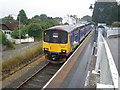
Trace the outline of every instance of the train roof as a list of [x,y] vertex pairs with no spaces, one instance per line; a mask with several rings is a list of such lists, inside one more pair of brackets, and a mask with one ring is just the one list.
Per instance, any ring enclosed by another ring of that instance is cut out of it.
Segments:
[[63,30],[69,32],[71,32],[77,28],[87,25],[85,24],[74,24],[76,25],[72,24],[74,25],[65,25],[55,26],[47,29],[47,30],[51,30],[54,29],[55,31],[55,29],[59,30]]

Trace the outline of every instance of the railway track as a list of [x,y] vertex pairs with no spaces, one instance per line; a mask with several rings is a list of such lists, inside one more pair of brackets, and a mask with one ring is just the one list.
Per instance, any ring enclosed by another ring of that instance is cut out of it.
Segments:
[[61,66],[63,64],[55,64],[47,63],[35,73],[30,77],[27,79],[16,88],[15,90],[17,90],[20,89],[18,90],[25,88],[42,88],[47,82],[57,71]]

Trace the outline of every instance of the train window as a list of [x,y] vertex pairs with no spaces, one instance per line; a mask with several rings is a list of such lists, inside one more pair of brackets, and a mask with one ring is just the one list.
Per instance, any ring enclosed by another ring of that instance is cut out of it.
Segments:
[[68,37],[67,32],[61,31],[60,34],[61,35],[60,38],[60,43],[64,44],[67,43],[68,38],[67,35]]
[[52,38],[51,42],[56,43],[60,42],[59,41],[59,35],[58,37],[59,32],[57,31],[52,31]]
[[53,33],[53,37],[55,38],[58,38],[58,33]]
[[78,35],[78,33],[76,33],[75,36],[75,41],[77,42],[79,38]]
[[48,30],[50,31],[45,31],[44,34],[44,40],[45,42],[54,43],[60,43],[64,44],[67,43],[67,39],[68,41],[67,36],[67,32],[54,30]]
[[49,42],[50,40],[50,35],[51,35],[50,31],[45,31],[44,34],[44,40],[45,42]]

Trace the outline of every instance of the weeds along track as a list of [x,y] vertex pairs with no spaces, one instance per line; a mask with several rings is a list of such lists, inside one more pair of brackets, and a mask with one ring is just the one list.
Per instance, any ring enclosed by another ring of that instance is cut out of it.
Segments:
[[27,79],[22,83],[21,82],[21,86],[20,84],[16,89],[16,90],[20,89],[18,90],[25,88],[42,88],[48,81],[57,71],[61,66],[63,64],[54,64],[48,63],[41,68],[35,73],[30,77]]

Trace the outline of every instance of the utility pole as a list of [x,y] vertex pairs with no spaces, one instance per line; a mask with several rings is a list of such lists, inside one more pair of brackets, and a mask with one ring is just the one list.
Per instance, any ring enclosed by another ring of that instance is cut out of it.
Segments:
[[19,18],[19,38],[21,44],[21,38],[20,27],[20,16],[18,16]]

